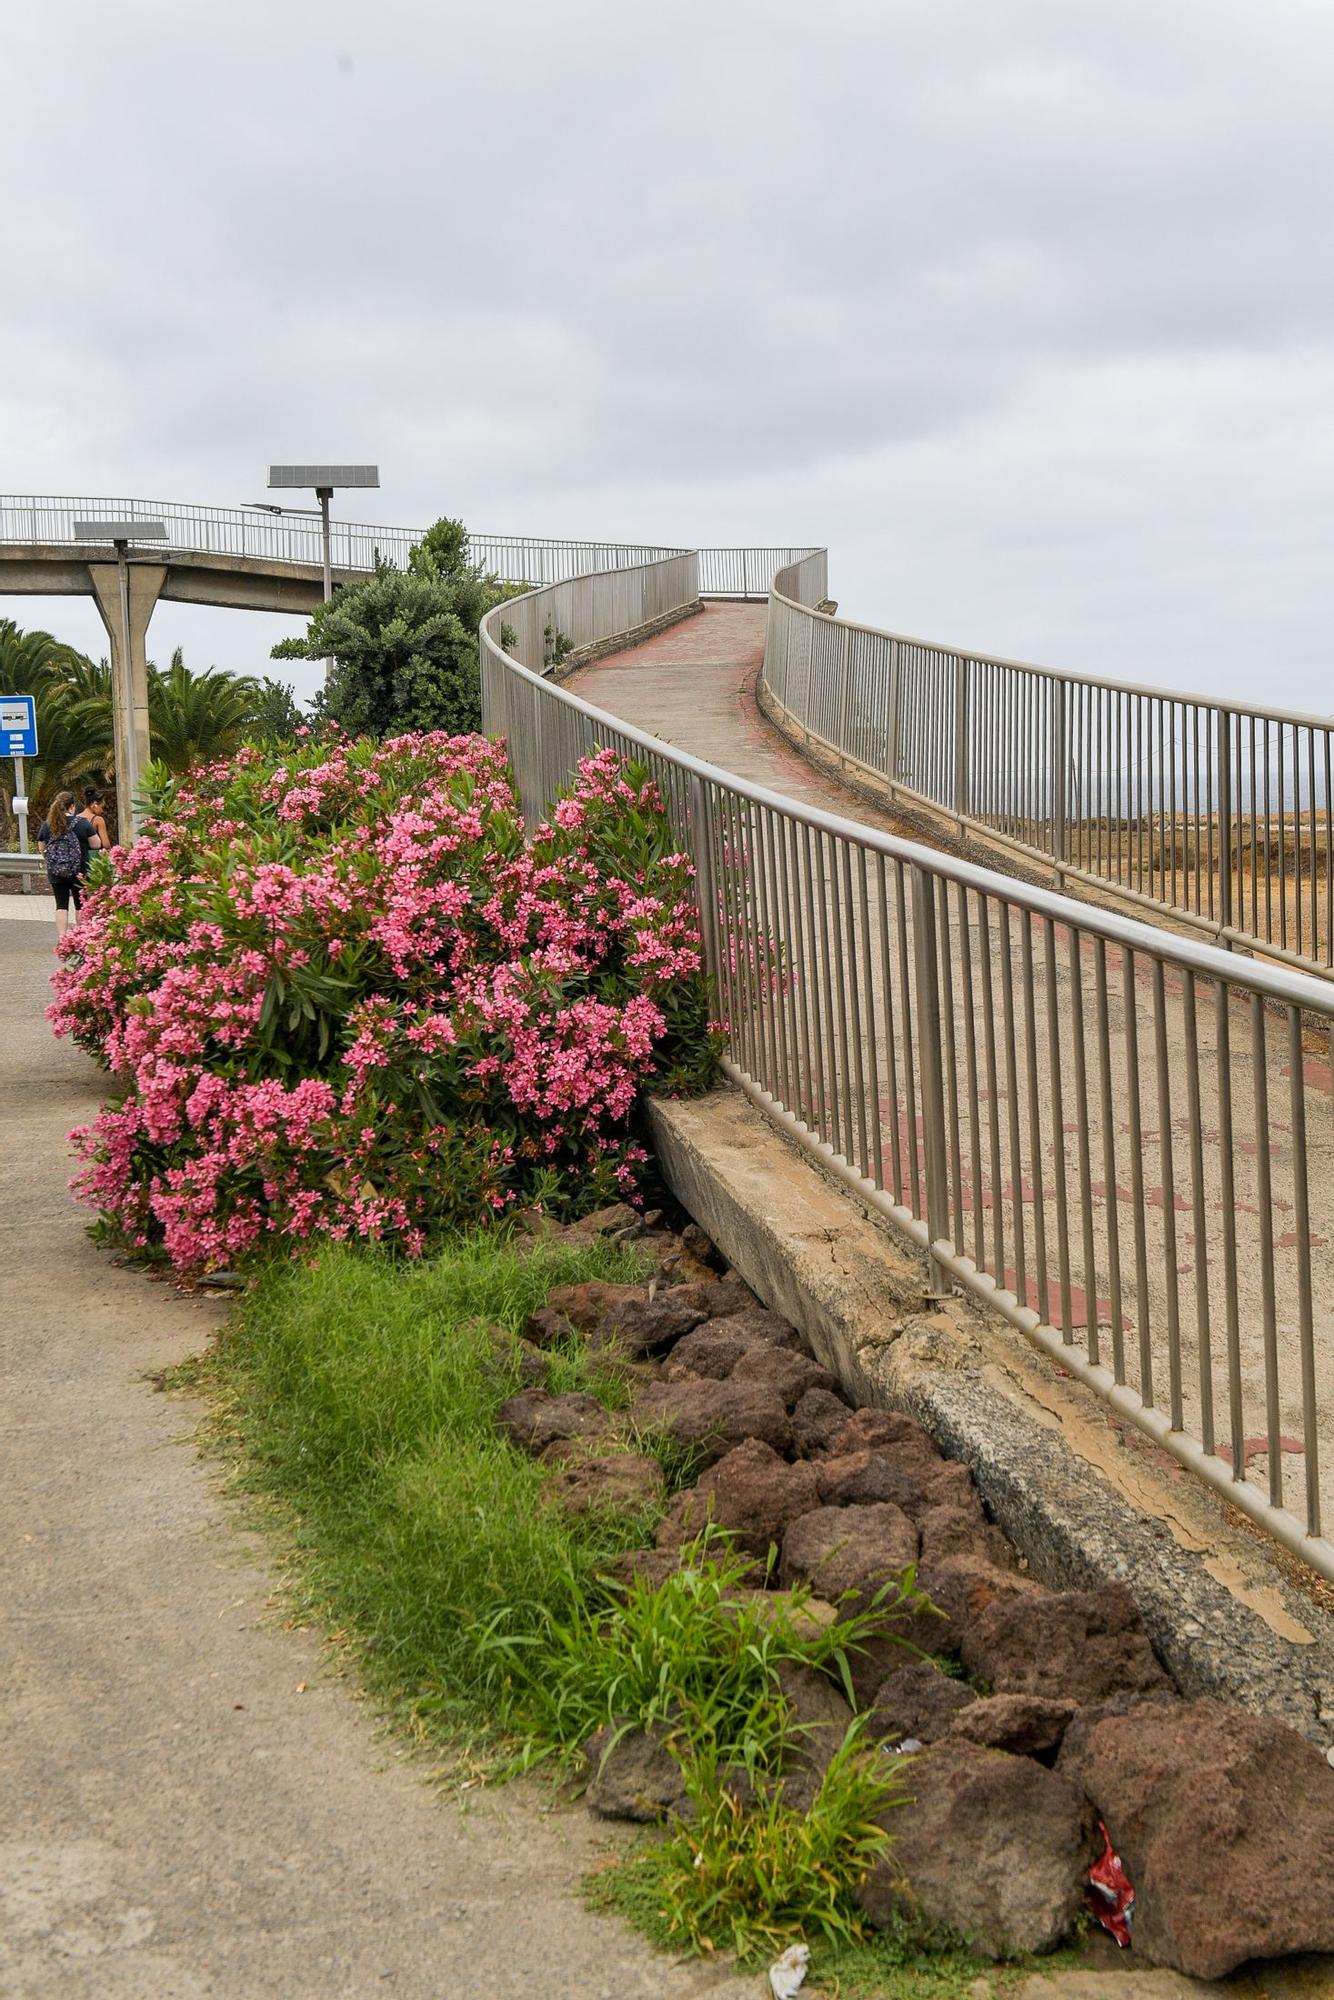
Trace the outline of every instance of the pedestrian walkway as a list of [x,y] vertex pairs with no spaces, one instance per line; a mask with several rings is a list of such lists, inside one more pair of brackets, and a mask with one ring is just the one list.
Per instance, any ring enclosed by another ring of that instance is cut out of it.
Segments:
[[86,1239],[86,1216],[67,1196],[67,1130],[94,1115],[104,1080],[81,1052],[53,1041],[42,1015],[52,958],[50,919],[0,931],[0,1215],[0,1396],[6,1453],[0,1488],[0,1994],[14,2000],[342,2000],[507,1996],[739,2000],[758,1984],[660,1958],[617,1923],[585,1912],[576,1885],[606,1844],[583,1810],[551,1813],[535,1788],[439,1795],[328,1667],[317,1637],[285,1627],[268,1548],[241,1532],[189,1438],[200,1406],[155,1392],[152,1377],[200,1349],[222,1320],[222,1307],[120,1267]]
[[[951,939],[943,1041],[953,1142],[949,1197],[955,1247],[1043,1319],[1061,1327],[1191,1436],[1217,1439],[1221,1458],[1239,1451],[1247,1478],[1302,1515],[1316,1427],[1304,1409],[1295,1246],[1302,1198],[1294,1165],[1300,1156],[1309,1171],[1307,1234],[1314,1284],[1312,1408],[1326,1437],[1334,1435],[1334,1138],[1328,1050],[1304,1047],[1305,1136],[1297,1152],[1291,1120],[1292,1077],[1286,1023],[1240,1001],[1218,1015],[1210,986],[1083,943],[1055,924],[1044,963],[1044,937],[998,905],[947,896],[938,905]],[[823,842],[791,843],[791,906],[774,892],[774,857],[742,814],[720,836],[740,853],[741,904],[722,912],[724,934],[766,930],[791,973],[786,1011],[744,961],[728,1001],[737,1060],[825,1141],[919,1216],[925,1215],[924,1136],[915,1108],[910,906],[892,864],[838,874]],[[801,756],[760,715],[753,688],[763,659],[764,606],[715,604],[643,643],[579,670],[570,691],[728,772],[864,825],[909,832]],[[864,1010],[851,1035],[833,1007],[834,964],[855,966]],[[1317,1468],[1328,1518],[1334,1518],[1334,1464]],[[1085,1025],[1082,1046],[1056,1027],[1074,1017]],[[984,1032],[993,991],[1004,1028]],[[1094,1022],[1105,1016],[1106,1075]],[[1233,1427],[1227,1396],[1235,1383],[1239,1416]]]

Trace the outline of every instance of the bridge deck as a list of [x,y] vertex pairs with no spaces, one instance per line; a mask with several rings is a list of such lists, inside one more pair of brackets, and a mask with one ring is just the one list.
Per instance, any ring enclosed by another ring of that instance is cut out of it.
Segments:
[[[1108,954],[1111,1120],[1104,1120],[1092,1055],[1082,1103],[1067,1038],[1055,1057],[1047,1032],[1051,999],[1093,1020],[1097,969],[1087,945],[1075,970],[1066,933],[1058,933],[1052,991],[1042,968],[1024,997],[1024,938],[968,918],[969,981],[975,995],[986,974],[1012,999],[1014,1029],[1008,1053],[966,1026],[960,925],[953,923],[956,1011],[947,1041],[964,1167],[952,1190],[957,1245],[999,1276],[1010,1290],[1086,1345],[1092,1325],[1102,1360],[1112,1363],[1113,1271],[1118,1275],[1124,1379],[1169,1409],[1174,1325],[1184,1423],[1198,1438],[1207,1403],[1224,1457],[1238,1440],[1250,1480],[1268,1485],[1267,1428],[1279,1431],[1285,1503],[1300,1515],[1306,1466],[1295,1287],[1282,1247],[1295,1223],[1288,1050],[1283,1021],[1261,1024],[1264,1065],[1251,1064],[1253,1022],[1244,1007],[1232,1008],[1224,1092],[1219,1096],[1218,1026],[1212,993],[1190,996],[1170,970],[1158,997],[1147,965],[1131,976]],[[718,604],[639,645],[580,670],[570,685],[583,698],[713,763],[802,802],[891,830],[905,831],[791,750],[760,716],[753,689],[763,653],[764,606]],[[783,947],[814,995],[832,936],[859,936],[872,995],[860,1043],[841,1077],[830,1059],[816,1075],[808,1049],[784,1052],[809,1122],[842,1123],[844,1155],[851,1155],[857,1093],[879,1105],[879,1131],[870,1130],[884,1179],[917,1213],[919,1130],[911,1130],[892,1064],[911,1067],[909,963],[897,940],[908,917],[874,888],[866,896],[833,882],[817,858],[817,881],[840,915],[825,936],[807,913],[788,914]],[[1316,1404],[1327,1436],[1334,1416],[1334,1119],[1308,1118],[1309,1226],[1316,1300]],[[1267,1085],[1276,1271],[1276,1337],[1265,1339],[1255,1067]],[[1229,1257],[1236,1258],[1235,1368],[1244,1412],[1240,1439],[1228,1422]],[[1090,1261],[1078,1228],[1080,1125],[1088,1135],[1088,1174],[1096,1215]],[[1067,1311],[1062,1314],[1056,1243],[1062,1199],[1072,1219]],[[1186,1102],[1188,1008],[1203,1068],[1198,1116]],[[1154,1034],[1156,1000],[1165,1009],[1166,1140]],[[1329,1064],[1312,1050],[1304,1067],[1322,1105],[1330,1104]],[[1229,1201],[1219,1128],[1234,1117]],[[761,1004],[733,1041],[771,1033]],[[1143,1177],[1144,1241],[1134,1242],[1135,1182]],[[1334,1500],[1334,1465],[1319,1467],[1328,1522]],[[1032,1075],[1043,1110],[1039,1132],[1027,1112]],[[892,948],[883,958],[879,946],[888,920]]]

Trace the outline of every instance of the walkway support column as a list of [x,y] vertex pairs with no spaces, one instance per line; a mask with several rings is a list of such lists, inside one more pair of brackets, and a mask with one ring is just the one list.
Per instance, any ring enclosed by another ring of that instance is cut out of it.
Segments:
[[168,574],[165,565],[123,559],[116,564],[89,563],[88,570],[95,599],[110,643],[113,725],[113,750],[117,799],[117,836],[127,846],[135,836],[133,800],[151,755],[146,650],[146,630]]

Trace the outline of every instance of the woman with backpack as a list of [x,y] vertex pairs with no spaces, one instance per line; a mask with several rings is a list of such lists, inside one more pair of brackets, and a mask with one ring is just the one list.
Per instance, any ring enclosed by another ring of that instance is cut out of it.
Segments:
[[82,906],[84,881],[87,873],[90,849],[101,844],[92,822],[78,812],[75,794],[65,789],[55,797],[38,831],[38,843],[44,850],[47,875],[56,901],[57,942],[62,937]]

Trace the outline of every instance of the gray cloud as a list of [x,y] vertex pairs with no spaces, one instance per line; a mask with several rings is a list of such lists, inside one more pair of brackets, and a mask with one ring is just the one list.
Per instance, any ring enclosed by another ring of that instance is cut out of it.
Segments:
[[[1334,151],[1326,107],[1334,18],[1309,0],[1251,8],[1202,0],[885,6],[881,0],[631,8],[601,0],[475,8],[240,0],[223,11],[131,0],[113,12],[74,1],[8,25],[9,116],[0,135],[6,304],[0,338],[0,421],[7,488],[236,502],[256,497],[270,456],[374,455],[385,469],[376,517],[409,524],[455,510],[482,528],[700,540],[826,539],[843,608],[878,623],[1075,666],[1329,707],[1334,268],[1327,211]],[[268,621],[161,609],[152,636],[237,667],[264,662]],[[43,606],[66,630],[83,613]]]

